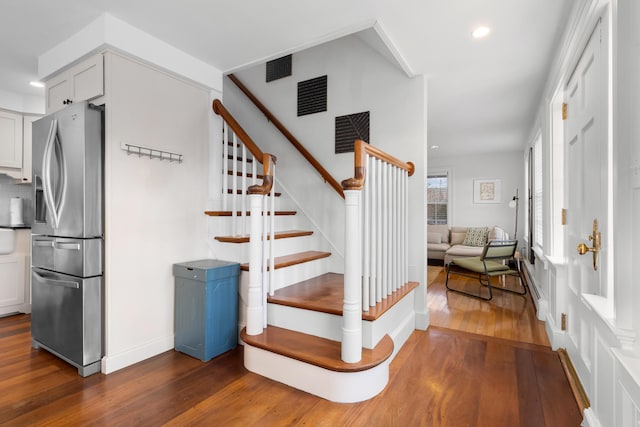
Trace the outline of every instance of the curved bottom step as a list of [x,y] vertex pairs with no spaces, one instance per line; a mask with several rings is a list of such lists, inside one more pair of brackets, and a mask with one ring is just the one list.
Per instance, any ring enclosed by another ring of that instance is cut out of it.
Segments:
[[352,403],[367,400],[379,394],[385,387],[388,381],[389,365],[394,346],[391,339],[388,335],[372,350],[363,349],[362,362],[352,364],[343,362],[340,358],[340,342],[333,341],[280,328],[269,326],[264,333],[256,336],[248,336],[243,329],[241,336],[244,343],[244,357],[245,367],[250,371],[331,401],[342,403]]

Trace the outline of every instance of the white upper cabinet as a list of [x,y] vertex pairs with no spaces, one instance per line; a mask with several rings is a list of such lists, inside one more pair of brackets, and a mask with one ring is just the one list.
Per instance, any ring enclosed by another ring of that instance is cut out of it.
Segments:
[[0,174],[5,174],[18,180],[23,183],[30,183],[32,179],[32,123],[41,117],[37,115],[24,115],[17,113],[4,111],[0,111]]
[[104,95],[104,75],[103,54],[97,54],[77,64],[46,81],[46,113],[51,113],[63,108],[70,103],[93,99],[100,96]]
[[24,183],[32,183],[32,123],[40,118],[42,116],[37,116],[25,115],[23,118],[24,127],[23,132],[23,161],[21,179]]
[[23,145],[23,115],[5,111],[0,111],[0,168],[22,169]]

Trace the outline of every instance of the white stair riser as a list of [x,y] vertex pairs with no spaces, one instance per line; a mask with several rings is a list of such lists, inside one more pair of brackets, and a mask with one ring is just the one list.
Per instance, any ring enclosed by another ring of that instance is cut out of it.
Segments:
[[268,304],[268,324],[274,326],[328,339],[335,341],[341,341],[342,333],[342,316],[335,315],[276,304]]
[[276,269],[274,273],[274,291],[302,281],[321,275],[327,272],[328,257],[320,259],[284,268]]
[[[312,235],[310,236],[304,236],[281,239],[276,239],[274,245],[274,251],[275,257],[285,256],[294,253],[303,252],[312,248],[315,250],[328,251],[328,249],[322,247],[323,241]],[[210,248],[217,258],[244,263],[249,261],[249,252],[250,248],[249,243],[230,243],[222,242],[212,239],[209,243]],[[220,258],[217,254],[221,254],[224,258]]]
[[388,382],[389,360],[369,370],[349,373],[332,371],[254,347],[245,344],[244,355],[244,365],[250,371],[274,380],[334,402],[345,403],[354,403],[370,399],[380,393]]

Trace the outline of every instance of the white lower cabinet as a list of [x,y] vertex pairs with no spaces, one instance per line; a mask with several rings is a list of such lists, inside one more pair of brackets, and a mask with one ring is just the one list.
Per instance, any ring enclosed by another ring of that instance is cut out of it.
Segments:
[[0,256],[0,276],[2,279],[0,282],[0,313],[2,312],[2,308],[20,305],[25,302],[24,288],[25,280],[25,256],[21,255],[10,255]]
[[0,256],[0,316],[18,312],[25,313],[31,313],[31,289],[30,284],[31,280],[30,267],[30,229],[21,229],[16,231],[16,249],[10,254]]

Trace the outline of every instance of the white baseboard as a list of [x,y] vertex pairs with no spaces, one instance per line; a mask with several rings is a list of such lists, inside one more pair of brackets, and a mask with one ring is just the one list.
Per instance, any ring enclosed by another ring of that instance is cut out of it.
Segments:
[[164,337],[149,341],[143,344],[116,354],[104,356],[102,360],[102,373],[108,374],[142,361],[159,354],[174,348],[174,335]]
[[565,342],[566,332],[557,327],[552,316],[548,312],[546,318],[544,319],[545,323],[545,330],[550,342],[551,346],[554,351],[560,348],[566,348]]

